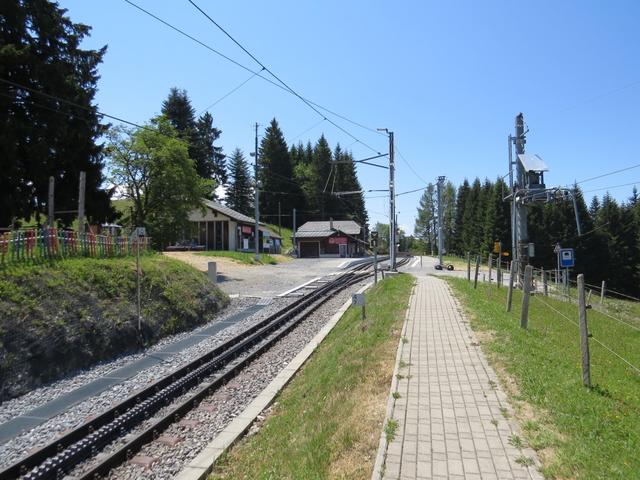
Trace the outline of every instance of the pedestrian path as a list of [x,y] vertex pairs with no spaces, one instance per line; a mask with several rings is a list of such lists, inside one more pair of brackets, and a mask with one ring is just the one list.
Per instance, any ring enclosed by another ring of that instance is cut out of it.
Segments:
[[388,410],[387,431],[397,422],[395,437],[388,444],[383,433],[373,479],[484,479],[499,480],[544,478],[536,469],[538,463],[534,451],[528,448],[518,448],[521,436],[515,423],[507,418],[512,411],[493,371],[479,347],[475,336],[461,312],[445,281],[431,276],[420,276],[413,292],[399,348],[393,387]]

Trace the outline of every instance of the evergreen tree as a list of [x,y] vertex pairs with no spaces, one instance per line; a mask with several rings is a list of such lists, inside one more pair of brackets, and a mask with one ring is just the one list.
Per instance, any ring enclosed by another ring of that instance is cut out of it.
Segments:
[[456,190],[452,182],[448,181],[444,186],[442,191],[443,211],[443,225],[445,241],[444,244],[445,253],[451,253],[454,251],[456,208]]
[[422,241],[432,256],[436,253],[435,244],[435,231],[434,227],[435,223],[435,188],[433,184],[429,183],[423,193],[417,211],[417,218],[415,224],[415,236]]
[[468,181],[466,178],[458,189],[455,210],[455,216],[453,238],[453,250],[459,254],[464,255],[469,250],[467,250],[463,240],[464,220],[464,215],[466,210],[468,197],[470,193],[470,186]]
[[226,194],[226,204],[231,208],[246,215],[252,216],[254,199],[252,182],[248,164],[243,155],[242,151],[236,147],[229,160],[230,179]]
[[195,163],[197,172],[202,178],[214,180],[217,186],[226,184],[228,179],[227,174],[225,156],[221,147],[213,145],[219,138],[222,132],[213,125],[213,117],[209,112],[205,112],[196,122],[194,132],[192,136],[192,146],[190,149],[190,154]]
[[[0,227],[7,227],[16,219],[37,216],[46,208],[49,175],[55,178],[55,210],[73,210],[77,209],[79,176],[81,171],[86,172],[86,212],[90,223],[113,219],[116,215],[110,204],[110,192],[103,189],[103,149],[95,141],[105,133],[107,127],[101,124],[93,102],[98,78],[97,67],[101,62],[107,47],[96,50],[87,50],[80,48],[83,39],[89,35],[91,27],[73,22],[66,16],[66,10],[58,7],[57,3],[46,0],[7,0],[2,2],[2,12],[0,16],[0,77],[11,80],[15,85],[0,82],[0,216]],[[62,224],[69,225],[75,215],[61,215]],[[64,101],[60,101],[35,93],[41,91]],[[81,108],[65,104],[65,100],[78,104]],[[22,89],[20,84],[34,91]]]
[[193,136],[196,125],[195,118],[195,111],[185,89],[181,90],[176,87],[172,87],[168,96],[162,103],[161,112],[169,121],[174,128],[178,133],[178,137],[186,141],[190,144]]
[[[261,210],[267,218],[276,218],[278,213],[278,204],[283,208],[291,206],[302,197],[302,193],[293,176],[293,169],[289,155],[289,151],[283,134],[274,117],[266,131],[260,146],[260,161],[259,178],[262,184],[260,188],[260,200]],[[292,217],[284,216],[283,226],[292,227]]]
[[[328,220],[331,212],[332,202],[329,201],[330,197],[330,182],[332,174],[332,154],[326,138],[322,135],[314,147],[311,165],[312,169],[312,180],[314,184],[313,190],[309,199],[312,209],[319,211],[319,216],[318,220]],[[329,189],[329,194],[326,190]]]
[[335,191],[344,192],[359,192],[337,198],[342,199],[342,206],[338,205],[336,207],[344,210],[344,214],[341,218],[352,219],[364,228],[368,223],[368,217],[361,185],[358,179],[355,165],[353,157],[350,153],[343,153],[338,143],[334,151],[334,161],[337,162],[335,171],[336,179]]

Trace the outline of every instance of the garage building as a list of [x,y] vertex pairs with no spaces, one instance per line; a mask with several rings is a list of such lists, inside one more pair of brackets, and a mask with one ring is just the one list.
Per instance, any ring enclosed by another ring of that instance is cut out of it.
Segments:
[[362,227],[352,220],[343,221],[312,221],[304,223],[295,233],[294,239],[299,256],[303,258],[332,257],[351,257],[362,256],[364,252],[363,246],[364,234]]

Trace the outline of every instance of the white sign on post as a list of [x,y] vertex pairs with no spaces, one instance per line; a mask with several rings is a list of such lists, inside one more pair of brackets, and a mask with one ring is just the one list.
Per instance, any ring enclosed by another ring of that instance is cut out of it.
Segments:
[[357,306],[364,306],[365,304],[365,297],[364,293],[354,293],[356,294],[352,294],[352,305]]

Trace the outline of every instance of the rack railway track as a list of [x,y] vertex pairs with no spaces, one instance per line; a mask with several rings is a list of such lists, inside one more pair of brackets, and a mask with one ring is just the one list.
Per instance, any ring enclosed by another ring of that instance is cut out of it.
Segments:
[[[235,376],[245,367],[285,336],[305,318],[338,292],[358,282],[371,275],[372,261],[354,266],[348,271],[228,340],[93,418],[0,472],[0,480],[21,478],[28,480],[61,478],[82,463],[96,456],[106,446],[123,437],[164,408],[171,405],[170,409],[143,430],[128,436],[123,446],[95,461],[90,467],[74,478],[93,479],[104,476],[112,469],[124,462],[149,442],[153,440],[172,423],[180,419],[203,399]],[[409,262],[409,256],[396,262],[399,267]]]

